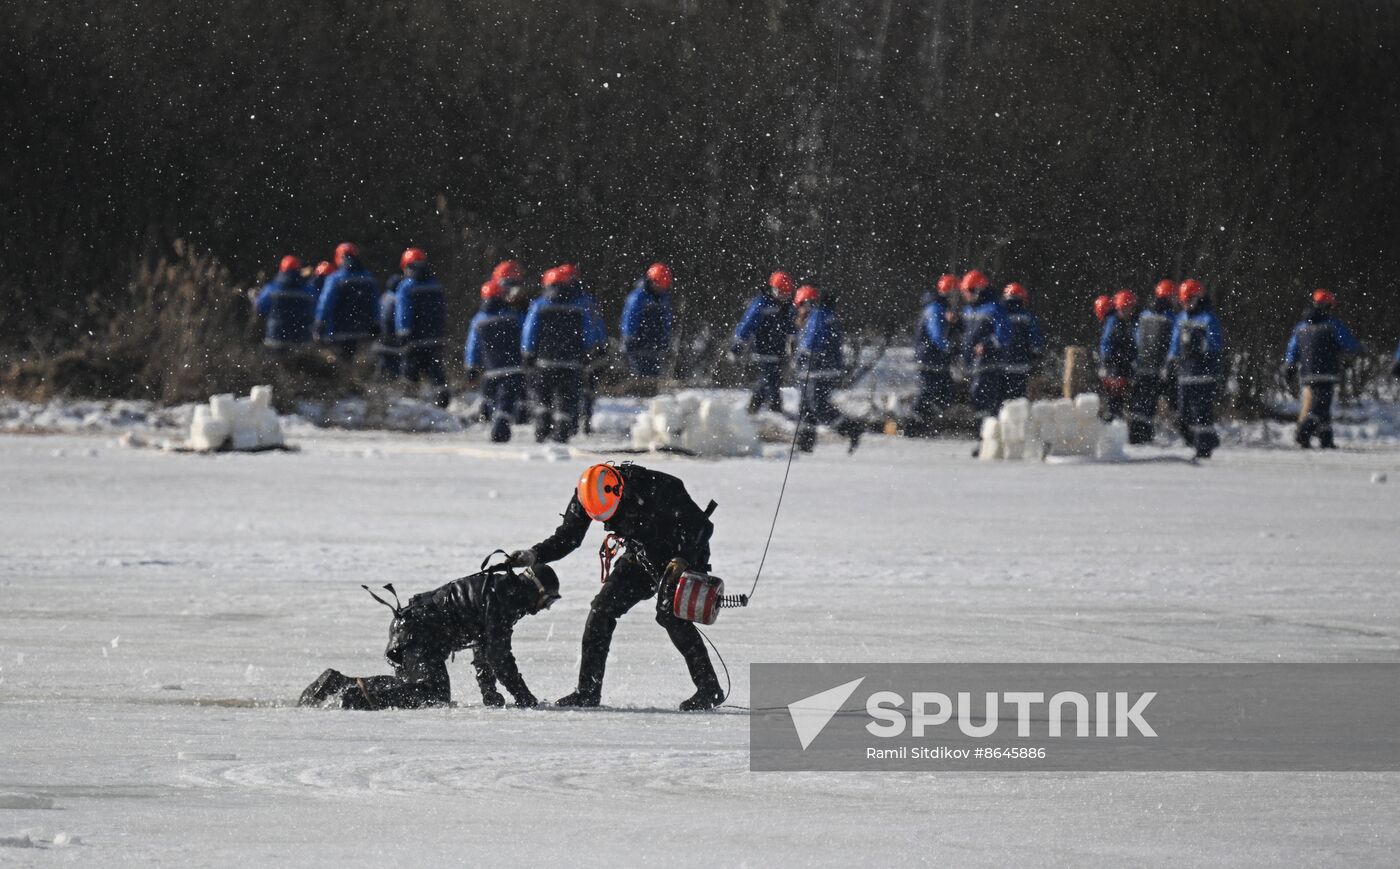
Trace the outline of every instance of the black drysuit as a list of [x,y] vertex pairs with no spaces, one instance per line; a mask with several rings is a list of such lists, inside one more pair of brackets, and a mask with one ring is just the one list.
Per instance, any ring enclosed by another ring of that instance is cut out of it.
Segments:
[[[626,553],[619,557],[592,603],[583,635],[578,694],[595,699],[600,695],[610,643],[618,619],[637,604],[655,595],[660,587],[669,561],[681,557],[691,568],[708,572],[710,556],[709,541],[714,529],[707,512],[695,504],[679,478],[626,462],[616,468],[623,480],[623,497],[614,515],[603,523],[604,529],[626,542]],[[675,616],[671,610],[672,590],[668,587],[658,596],[655,617],[684,659],[698,691],[719,693],[718,681],[696,625]],[[575,494],[571,499],[554,534],[532,548],[539,562],[552,562],[578,549],[593,522]]]
[[521,706],[534,706],[537,702],[521,676],[512,649],[513,624],[529,612],[534,590],[513,573],[483,572],[451,582],[435,590],[413,596],[406,606],[396,610],[385,655],[394,668],[394,675],[354,678],[329,669],[303,692],[299,705],[328,705],[350,709],[411,708],[448,704],[452,698],[446,660],[456,652],[473,648],[473,664],[484,704],[500,706],[504,701],[496,687],[499,682]]

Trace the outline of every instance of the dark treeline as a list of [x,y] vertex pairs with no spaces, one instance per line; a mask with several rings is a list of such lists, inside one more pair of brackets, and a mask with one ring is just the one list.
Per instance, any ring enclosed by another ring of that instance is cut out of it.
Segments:
[[382,274],[407,243],[426,247],[462,300],[455,314],[464,324],[489,265],[509,254],[534,267],[577,260],[610,311],[646,263],[661,258],[674,265],[683,317],[726,328],[769,270],[780,265],[841,296],[849,320],[887,331],[902,329],[939,272],[982,266],[998,281],[1023,280],[1055,338],[1085,342],[1094,334],[1089,299],[1123,285],[1145,292],[1158,277],[1199,277],[1217,295],[1234,346],[1273,363],[1309,289],[1326,285],[1342,295],[1342,315],[1378,347],[1400,335],[1389,279],[1398,272],[1400,10],[1390,4],[1238,2],[1008,4],[969,0],[808,2],[430,0],[381,3],[164,0],[122,5],[81,1],[8,6],[0,66],[6,162],[0,178],[0,347],[10,359],[44,356],[126,327],[144,259],[180,238],[213,255],[246,286],[286,251],[320,260],[342,239],[357,240]]

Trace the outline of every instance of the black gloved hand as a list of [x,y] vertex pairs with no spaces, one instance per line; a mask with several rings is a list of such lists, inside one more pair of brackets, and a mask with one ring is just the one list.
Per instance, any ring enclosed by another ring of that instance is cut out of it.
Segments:
[[1391,369],[1391,376],[1400,379],[1400,359],[1397,359],[1393,365]]
[[527,368],[535,367],[536,359],[534,355],[530,354],[524,354],[521,361],[522,367]]
[[1297,368],[1296,364],[1286,364],[1284,367],[1283,372],[1285,379],[1290,383],[1294,382],[1297,376]]
[[505,705],[505,698],[498,690],[494,689],[487,690],[482,689],[482,702],[486,707],[500,708]]
[[506,561],[506,566],[517,568],[527,568],[533,566],[537,560],[537,555],[533,549],[524,549],[514,551],[509,555]]

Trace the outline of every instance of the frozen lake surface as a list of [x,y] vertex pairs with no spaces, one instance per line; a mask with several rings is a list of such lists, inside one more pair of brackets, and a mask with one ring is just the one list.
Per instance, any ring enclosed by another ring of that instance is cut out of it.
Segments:
[[[428,864],[655,865],[1394,865],[1400,844],[1400,774],[751,774],[745,713],[679,714],[667,711],[692,691],[681,662],[643,604],[619,625],[603,699],[617,710],[482,710],[465,655],[452,664],[458,709],[349,714],[291,707],[300,689],[328,665],[356,675],[382,672],[388,614],[358,587],[391,581],[409,595],[472,571],[490,549],[529,546],[551,531],[588,456],[563,457],[526,443],[490,446],[476,433],[422,436],[327,432],[296,438],[299,454],[193,456],[120,448],[111,435],[0,436],[0,861],[44,865],[424,865]],[[747,663],[780,661],[1397,662],[1400,651],[1400,452],[1376,449],[1311,455],[1285,449],[1226,449],[1205,466],[1184,462],[1184,451],[1144,449],[1123,465],[988,464],[968,460],[966,443],[871,439],[852,457],[831,443],[797,460],[763,582],[751,609],[726,612],[711,632],[734,676],[733,704],[748,703]],[[697,501],[717,500],[714,569],[738,592],[752,579],[784,470],[781,460],[701,461],[662,457],[645,461],[683,477]],[[597,531],[559,566],[564,600],[516,629],[516,652],[533,691],[551,700],[572,689],[583,621],[598,580]]]

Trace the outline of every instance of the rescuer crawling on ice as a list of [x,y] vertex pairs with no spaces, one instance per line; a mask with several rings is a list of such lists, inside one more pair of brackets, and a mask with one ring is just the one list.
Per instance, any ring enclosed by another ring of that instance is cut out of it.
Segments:
[[302,692],[298,705],[366,710],[447,705],[451,699],[447,660],[451,654],[470,648],[474,651],[473,664],[484,705],[500,707],[506,702],[497,687],[498,682],[513,696],[517,706],[532,707],[538,704],[521,675],[512,650],[512,631],[518,619],[544,611],[559,597],[557,575],[546,565],[533,566],[519,573],[500,564],[488,568],[484,563],[482,571],[411,598],[406,606],[391,605],[375,594],[375,598],[395,611],[385,655],[396,674],[367,677],[348,677],[333,669],[328,669]]
[[596,464],[584,472],[554,534],[530,549],[513,552],[509,564],[524,567],[556,561],[580,547],[592,521],[600,521],[608,534],[599,553],[604,566],[602,587],[593,600],[585,626],[577,691],[557,700],[555,705],[590,707],[599,705],[609,647],[618,619],[638,603],[657,595],[656,618],[685,660],[697,692],[679,705],[682,710],[710,709],[725,699],[697,626],[674,615],[671,606],[676,582],[685,569],[709,570],[712,502],[704,511],[694,503],[679,478],[633,464]]

